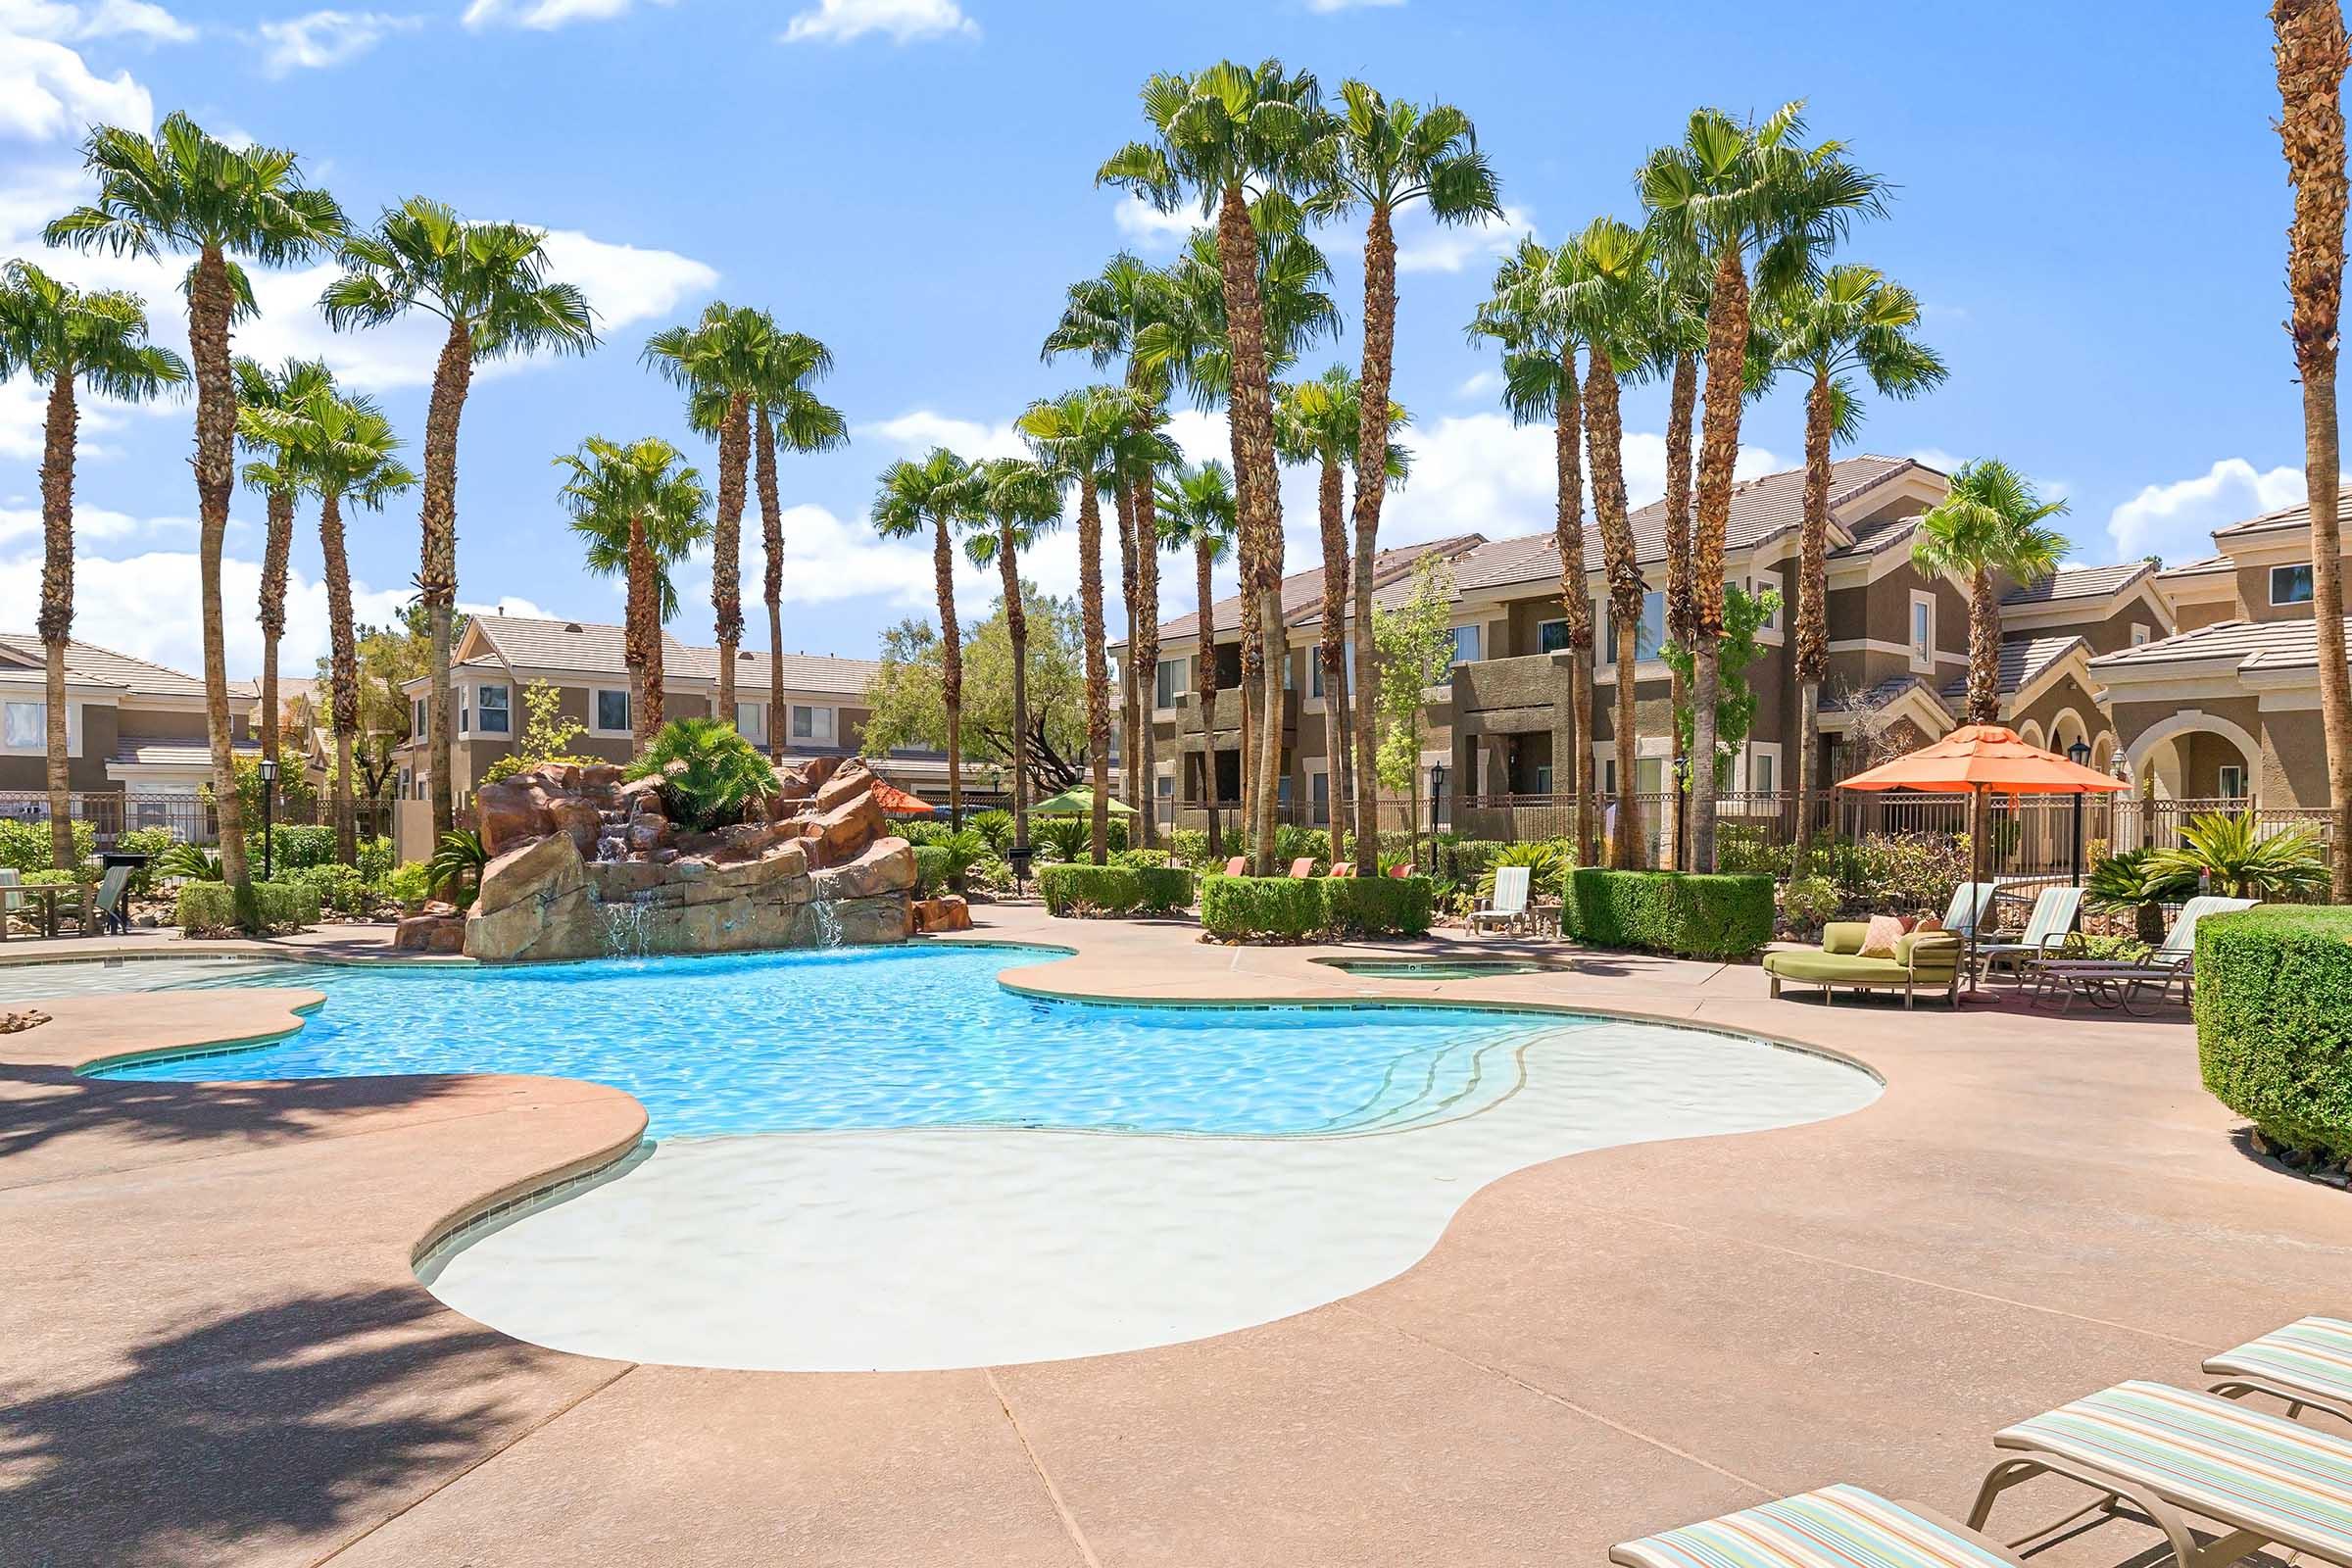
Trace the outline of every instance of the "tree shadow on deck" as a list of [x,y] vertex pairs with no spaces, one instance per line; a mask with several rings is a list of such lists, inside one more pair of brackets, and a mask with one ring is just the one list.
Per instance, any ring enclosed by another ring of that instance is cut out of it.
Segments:
[[[186,1143],[215,1139],[252,1144],[285,1141],[329,1131],[336,1116],[419,1104],[453,1093],[466,1081],[463,1075],[442,1074],[209,1083],[91,1078],[62,1067],[0,1063],[0,1188],[11,1184],[6,1161],[60,1139],[90,1133],[117,1134],[146,1142]],[[220,1057],[221,1079],[235,1079],[236,1056]]]

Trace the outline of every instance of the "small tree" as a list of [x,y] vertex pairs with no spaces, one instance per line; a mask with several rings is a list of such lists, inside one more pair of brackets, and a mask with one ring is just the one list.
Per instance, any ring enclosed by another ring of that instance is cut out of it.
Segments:
[[567,747],[587,730],[584,723],[562,713],[560,691],[543,680],[532,680],[522,690],[525,723],[514,753],[493,761],[485,771],[484,782],[496,782],[522,772],[570,763],[586,763],[595,760],[567,754]]
[[[1757,635],[1779,612],[1783,599],[1776,589],[1752,596],[1735,584],[1725,585],[1724,634],[1718,646],[1718,698],[1715,706],[1717,765],[1737,756],[1751,730],[1758,700],[1742,672],[1763,655]],[[1660,648],[1660,657],[1681,679],[1685,692],[1691,690],[1694,662],[1690,651],[1673,641]],[[1675,720],[1684,756],[1690,756],[1695,712],[1687,701],[1675,709]]]
[[1414,859],[1418,862],[1423,690],[1446,679],[1452,663],[1451,603],[1454,590],[1450,566],[1434,554],[1417,562],[1411,598],[1394,610],[1375,609],[1371,632],[1379,672],[1376,696],[1380,735],[1376,756],[1377,780],[1385,788],[1407,796]]

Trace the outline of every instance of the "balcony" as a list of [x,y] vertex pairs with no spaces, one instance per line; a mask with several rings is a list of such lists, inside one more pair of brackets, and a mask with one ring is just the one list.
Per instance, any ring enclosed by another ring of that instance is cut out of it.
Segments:
[[[1214,733],[1217,738],[1238,737],[1243,704],[1242,694],[1236,689],[1220,689],[1217,695]],[[1187,692],[1179,697],[1177,705],[1177,731],[1180,742],[1198,744],[1203,730],[1198,693]],[[1283,725],[1286,736],[1295,734],[1298,715],[1298,694],[1286,690],[1283,695]]]

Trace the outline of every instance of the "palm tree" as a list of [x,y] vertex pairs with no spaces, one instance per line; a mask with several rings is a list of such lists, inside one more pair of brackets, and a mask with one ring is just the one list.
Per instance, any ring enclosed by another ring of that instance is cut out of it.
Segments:
[[782,518],[776,460],[778,451],[809,453],[833,450],[849,444],[848,424],[841,412],[818,399],[808,384],[830,373],[833,360],[825,345],[809,335],[775,330],[766,337],[754,382],[752,401],[755,475],[760,510],[764,561],[763,593],[770,636],[768,749],[771,760],[781,760],[787,732],[781,623],[783,551]]
[[[1103,164],[1097,179],[1133,190],[1164,213],[1193,202],[1215,225],[1231,361],[1229,411],[1235,429],[1236,478],[1247,595],[1257,599],[1260,670],[1274,664],[1270,652],[1281,637],[1282,533],[1265,319],[1259,285],[1260,239],[1251,196],[1276,198],[1287,208],[1290,195],[1316,178],[1328,123],[1312,74],[1288,74],[1278,60],[1267,60],[1253,70],[1226,60],[1194,75],[1157,74],[1145,84],[1141,102],[1153,138],[1126,145]],[[1254,803],[1254,857],[1261,866],[1273,862],[1278,783],[1281,770],[1282,689],[1279,678],[1264,673],[1263,727]]]
[[1912,561],[1924,573],[1955,575],[1969,583],[1970,648],[1964,721],[1974,724],[1997,723],[1999,715],[1999,621],[1994,580],[1997,573],[2024,584],[2051,575],[2069,547],[2065,537],[2042,523],[2068,510],[2064,500],[2041,501],[2031,482],[1998,459],[1979,459],[1963,465],[1951,477],[1946,497],[1922,516],[1912,547]]
[[[960,639],[954,593],[954,533],[977,514],[968,462],[945,448],[933,448],[922,462],[900,461],[883,471],[869,516],[874,529],[884,538],[909,538],[928,529],[933,533],[935,589],[942,630],[942,681],[946,717],[946,743],[951,827],[960,830],[961,795],[960,742],[962,666]],[[1090,650],[1090,657],[1100,657],[1100,648]]]
[[2275,0],[2271,13],[2277,38],[2275,66],[2282,103],[2279,130],[2295,197],[2287,262],[2291,333],[2302,389],[2306,482],[2314,567],[2314,615],[2331,814],[2330,899],[2337,904],[2352,903],[2352,670],[2347,670],[2339,514],[2339,442],[2336,398],[2337,338],[2345,256],[2346,136],[2340,94],[2347,55],[2345,27],[2337,0]]
[[234,361],[238,402],[238,439],[241,447],[256,458],[241,469],[242,482],[265,497],[267,523],[257,618],[263,637],[262,680],[262,758],[273,763],[279,759],[281,718],[278,678],[278,655],[285,624],[285,606],[300,475],[293,463],[291,431],[272,427],[256,415],[289,411],[315,386],[327,384],[329,377],[324,362],[289,360],[275,373],[249,357]]
[[353,787],[354,748],[361,723],[357,641],[343,515],[344,504],[379,512],[387,500],[417,485],[417,475],[396,457],[401,445],[379,407],[369,399],[341,397],[321,369],[319,376],[300,376],[301,394],[282,409],[250,408],[248,422],[266,442],[288,451],[286,462],[300,487],[319,499],[319,529],[329,619],[332,726],[336,751],[333,807],[338,860],[357,865],[357,836]]
[[1799,734],[1795,785],[1797,811],[1795,842],[1800,857],[1810,849],[1819,746],[1819,689],[1827,667],[1826,565],[1833,440],[1851,440],[1860,419],[1853,376],[1865,376],[1882,395],[1908,400],[1941,383],[1948,371],[1938,356],[1914,336],[1921,317],[1916,297],[1872,268],[1848,265],[1832,268],[1815,283],[1768,302],[1768,332],[1776,365],[1805,371],[1809,377],[1805,438],[1806,478],[1794,614],[1794,671],[1798,684]]
[[1837,141],[1802,147],[1802,102],[1791,102],[1757,123],[1741,124],[1720,111],[1702,108],[1691,115],[1682,143],[1653,152],[1641,171],[1641,190],[1663,245],[1693,250],[1712,272],[1706,309],[1707,342],[1691,553],[1693,596],[1690,644],[1693,655],[1690,796],[1688,818],[1690,870],[1712,871],[1715,842],[1715,741],[1723,612],[1723,562],[1749,348],[1750,254],[1755,258],[1755,281],[1772,294],[1812,272],[1819,254],[1843,236],[1855,216],[1881,213],[1886,198],[1883,182],[1855,167]]
[[978,491],[978,523],[964,543],[967,557],[977,568],[996,564],[1001,573],[1006,627],[1011,653],[1011,754],[1013,845],[1025,848],[1028,843],[1028,775],[1027,625],[1018,556],[1060,522],[1061,491],[1054,476],[1034,462],[1004,458],[976,465],[971,475]]
[[554,460],[567,476],[559,498],[587,546],[586,565],[597,575],[622,575],[627,588],[623,637],[635,743],[641,751],[662,726],[663,624],[677,610],[677,596],[668,569],[710,536],[710,497],[698,471],[666,441],[649,436],[624,446],[593,435],[575,452]]
[[[1310,212],[1337,215],[1360,204],[1367,212],[1359,436],[1360,471],[1385,472],[1396,309],[1395,215],[1416,202],[1425,203],[1433,220],[1447,225],[1501,216],[1496,177],[1477,146],[1475,128],[1467,116],[1455,106],[1390,101],[1367,83],[1351,79],[1342,83],[1342,102],[1326,145],[1327,174],[1308,201]],[[1360,756],[1371,758],[1380,669],[1372,652],[1372,572],[1385,486],[1357,484],[1354,499],[1355,663],[1363,673],[1353,740]],[[1364,790],[1355,801],[1356,864],[1360,875],[1377,872],[1377,791]],[[1338,629],[1326,619],[1327,642]]]
[[1211,459],[1197,466],[1177,465],[1159,477],[1156,495],[1159,544],[1170,550],[1191,549],[1195,557],[1198,612],[1196,676],[1203,744],[1203,800],[1209,804],[1209,847],[1212,855],[1221,854],[1219,817],[1213,807],[1217,794],[1214,736],[1218,689],[1212,567],[1229,553],[1236,527],[1236,508],[1229,469]]
[[1574,836],[1579,863],[1591,865],[1597,861],[1592,746],[1593,642],[1583,516],[1583,440],[1578,355],[1581,339],[1565,306],[1578,274],[1580,253],[1573,241],[1548,249],[1530,236],[1497,268],[1492,297],[1480,306],[1469,335],[1494,339],[1503,351],[1503,400],[1516,424],[1548,417],[1553,423],[1556,486],[1554,533],[1569,667],[1572,753],[1566,770],[1575,812]]
[[[1336,866],[1346,858],[1346,839],[1351,828],[1361,838],[1361,818],[1349,823],[1352,730],[1346,628],[1350,571],[1344,488],[1346,471],[1356,466],[1361,428],[1361,382],[1343,366],[1333,366],[1317,380],[1277,386],[1276,432],[1278,454],[1291,463],[1317,463],[1323,582],[1320,657],[1333,767],[1331,777],[1330,862]],[[1386,482],[1401,482],[1409,467],[1409,453],[1382,442]],[[1400,406],[1391,403],[1383,432],[1402,427],[1410,417]],[[1357,494],[1365,488],[1358,472]]]
[[100,396],[125,402],[147,401],[188,380],[188,368],[178,356],[149,343],[143,300],[133,294],[110,291],[86,293],[20,259],[0,270],[0,381],[22,374],[49,385],[40,474],[44,543],[41,606],[36,624],[45,652],[46,782],[54,867],[69,871],[76,866],[72,831],[66,660],[74,610],[73,519],[78,381]]
[[[1692,431],[1698,385],[1698,362],[1706,347],[1708,277],[1694,247],[1680,241],[1670,226],[1651,223],[1652,265],[1647,282],[1648,349],[1642,368],[1644,380],[1662,380],[1668,384],[1668,412],[1665,435],[1664,538],[1666,553],[1665,625],[1668,637],[1684,648],[1691,647],[1695,620],[1695,589],[1691,549]],[[1670,669],[1670,710],[1682,711],[1690,700],[1681,663]],[[1689,777],[1680,723],[1672,725],[1671,760],[1676,778]],[[1675,843],[1677,865],[1688,864],[1688,843]]]
[[457,585],[457,446],[462,416],[476,364],[538,352],[584,353],[596,344],[591,307],[576,286],[545,280],[548,264],[541,231],[510,222],[465,222],[450,207],[418,196],[381,214],[373,232],[349,238],[342,250],[345,273],[326,288],[319,303],[334,329],[384,324],[415,310],[440,319],[447,326],[432,379],[422,450],[419,599],[426,611],[431,642],[427,718],[434,841],[454,827],[450,664]]
[[240,927],[254,931],[262,924],[250,879],[233,760],[220,573],[234,471],[236,400],[230,342],[232,318],[253,303],[238,258],[272,267],[299,262],[343,240],[345,218],[329,194],[302,184],[294,153],[256,145],[235,149],[205,132],[183,113],[173,113],[151,137],[121,127],[98,127],[84,143],[85,165],[98,182],[97,200],[52,221],[44,232],[48,243],[150,258],[167,251],[195,253],[185,286],[196,408],[195,472],[199,514],[200,573],[208,728],[222,866]]

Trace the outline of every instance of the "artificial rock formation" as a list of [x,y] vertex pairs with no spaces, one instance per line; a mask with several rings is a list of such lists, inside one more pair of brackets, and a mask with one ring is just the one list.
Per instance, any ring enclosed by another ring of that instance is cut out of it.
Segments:
[[616,766],[561,765],[515,775],[477,792],[476,816],[490,859],[465,929],[464,952],[476,959],[505,960],[730,952],[903,941],[910,933],[909,896],[916,879],[913,853],[906,840],[888,834],[869,769],[855,760],[821,759],[778,771],[779,790],[758,819],[705,833],[681,831],[663,813],[658,779],[624,782]]

